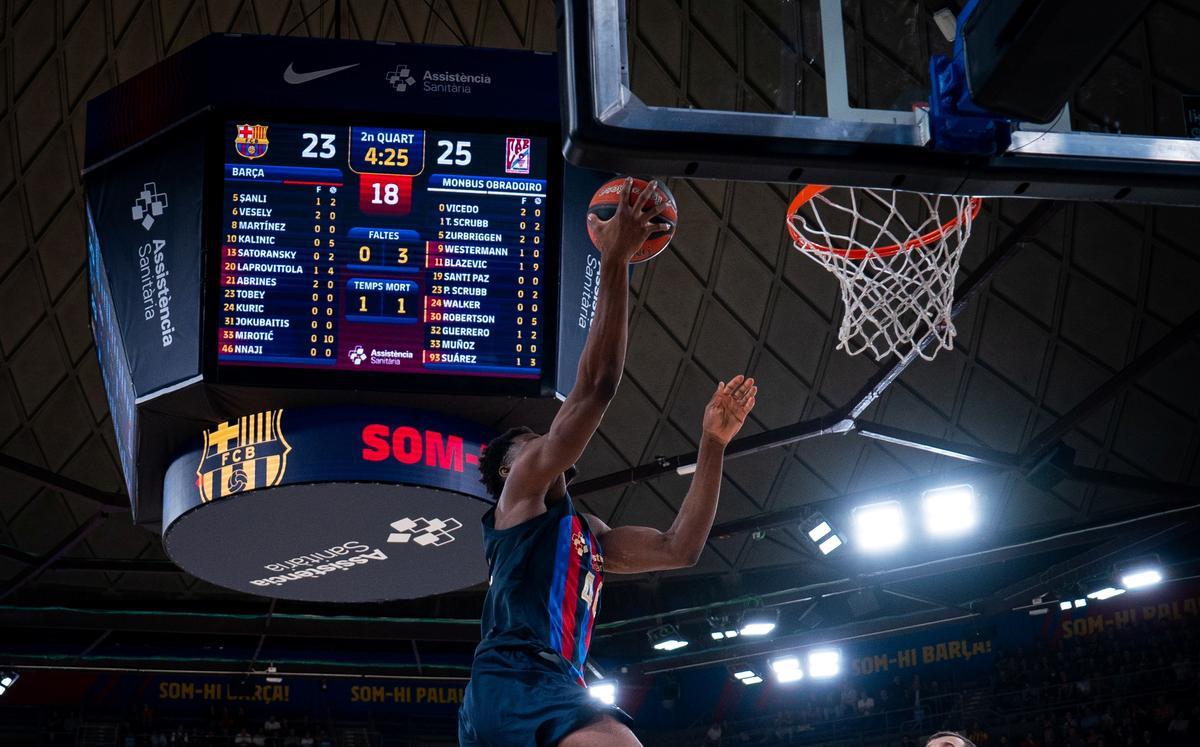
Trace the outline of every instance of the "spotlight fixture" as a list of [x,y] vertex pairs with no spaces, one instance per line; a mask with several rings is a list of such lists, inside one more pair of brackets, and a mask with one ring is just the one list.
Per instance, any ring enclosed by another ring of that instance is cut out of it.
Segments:
[[669,652],[688,646],[689,642],[680,635],[676,626],[667,624],[650,631],[647,634],[652,646],[654,650]]
[[808,674],[815,679],[819,679],[836,677],[840,672],[840,652],[834,649],[821,649],[812,651],[808,655]]
[[612,705],[615,703],[617,687],[615,681],[606,680],[602,680],[593,683],[587,687],[589,696],[598,700],[608,705]]
[[833,531],[828,522],[821,517],[815,527],[807,531],[809,538],[814,542],[818,542]]
[[742,615],[739,631],[742,636],[761,636],[766,635],[773,631],[777,625],[779,614],[778,609],[756,608],[745,611]]
[[845,543],[842,537],[834,531],[832,525],[821,513],[817,512],[809,516],[801,526],[805,534],[818,548],[822,554],[827,555]]
[[1103,601],[1121,594],[1125,593],[1126,590],[1122,588],[1117,588],[1109,586],[1087,594],[1086,598],[1098,601]]
[[1061,601],[1059,604],[1060,610],[1065,611],[1072,609],[1072,602],[1068,600],[1066,601]]
[[1077,609],[1083,608],[1087,606],[1087,602],[1086,598],[1081,598],[1074,600],[1074,607]]
[[744,685],[748,686],[762,683],[764,680],[758,673],[751,669],[744,669],[733,673],[733,677]]
[[834,534],[829,537],[818,544],[818,547],[823,554],[827,555],[829,554],[845,543],[839,535]]
[[833,525],[829,525],[829,520],[824,517],[820,511],[809,516],[800,527],[806,536],[815,544],[822,555],[828,555],[846,542],[839,534],[833,531]]
[[1161,583],[1164,577],[1161,560],[1157,554],[1149,554],[1124,561],[1117,564],[1114,569],[1113,575],[1119,582],[1119,586],[1130,591],[1155,585]]
[[851,513],[855,532],[855,540],[864,551],[877,552],[895,549],[903,543],[906,537],[904,514],[898,501],[886,501],[855,507]]
[[278,676],[277,669],[274,664],[270,664],[266,670],[267,675],[265,678],[265,682],[273,684],[279,684],[283,682],[282,677]]
[[795,656],[786,656],[771,660],[769,663],[777,681],[781,683],[789,683],[797,681],[803,678],[804,674],[799,659]]
[[708,621],[711,627],[710,636],[715,641],[730,639],[738,637],[739,633],[736,627],[728,617],[709,617]]
[[0,672],[0,695],[3,695],[19,678],[19,674],[16,672]]
[[1159,569],[1151,567],[1141,567],[1139,568],[1132,568],[1123,572],[1121,576],[1121,583],[1127,590],[1132,590],[1149,586],[1155,585],[1161,582],[1163,577]]
[[926,530],[931,536],[946,537],[962,535],[975,527],[978,521],[974,488],[969,483],[928,490],[922,494],[922,508]]

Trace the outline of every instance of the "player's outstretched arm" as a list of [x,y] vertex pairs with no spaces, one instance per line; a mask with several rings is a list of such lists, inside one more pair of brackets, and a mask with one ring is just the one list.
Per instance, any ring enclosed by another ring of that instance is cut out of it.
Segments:
[[507,478],[499,510],[507,513],[507,503],[525,500],[541,501],[552,481],[577,461],[599,424],[608,404],[615,395],[625,362],[628,321],[628,262],[657,227],[653,221],[669,203],[655,204],[658,183],[653,181],[631,206],[628,199],[633,179],[626,179],[615,214],[606,221],[589,214],[588,221],[601,252],[596,312],[579,362],[576,382],[546,434],[532,441],[522,451]]
[[664,532],[646,527],[625,526],[611,529],[593,515],[586,516],[593,531],[599,536],[605,559],[605,570],[616,573],[636,573],[687,567],[696,564],[703,549],[714,520],[719,493],[725,447],[739,431],[755,403],[757,389],[753,379],[739,375],[728,383],[720,383],[705,410],[696,470],[690,488],[670,529]]

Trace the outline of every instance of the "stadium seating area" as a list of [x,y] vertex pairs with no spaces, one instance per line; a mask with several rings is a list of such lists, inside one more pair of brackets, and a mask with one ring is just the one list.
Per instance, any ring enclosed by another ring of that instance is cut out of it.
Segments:
[[[850,682],[821,688],[799,684],[782,708],[739,721],[713,723],[700,716],[684,731],[640,733],[647,745],[705,744],[714,747],[760,744],[789,744],[828,747],[922,744],[921,737],[940,728],[964,731],[980,747],[1114,747],[1200,744],[1200,633],[1189,619],[1118,629],[1114,627],[1038,649],[998,653],[989,680],[951,683],[896,677],[885,687],[869,693]],[[389,747],[393,745],[453,743],[453,725],[444,718],[346,723],[320,719],[249,715],[242,710],[213,708],[206,716],[182,719],[154,713],[150,706],[138,705],[119,716],[0,708],[0,743],[39,745],[114,744],[120,747],[174,747],[178,745],[253,747]]]
[[[1184,619],[1120,629],[1110,628],[1041,649],[998,654],[990,680],[948,683],[893,680],[889,687],[870,693],[847,685],[839,690],[819,690],[798,686],[786,709],[747,720],[714,724],[696,723],[683,742],[713,745],[794,744],[830,746],[918,744],[921,736],[940,729],[962,730],[980,747],[1060,747],[1200,744],[1200,700],[1195,696],[1200,685],[1200,635],[1193,620]],[[647,736],[647,744],[678,744],[678,735],[658,734]]]

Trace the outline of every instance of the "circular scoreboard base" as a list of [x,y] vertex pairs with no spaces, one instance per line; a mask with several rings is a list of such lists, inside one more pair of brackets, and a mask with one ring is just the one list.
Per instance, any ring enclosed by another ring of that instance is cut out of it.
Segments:
[[362,483],[330,483],[284,486],[242,493],[197,506],[170,523],[164,534],[164,545],[171,558],[194,576],[226,588],[282,599],[327,602],[370,602],[435,595],[475,585],[486,580],[480,519],[489,506],[474,497],[427,487]]
[[196,435],[195,447],[177,456],[168,469],[163,483],[163,544],[168,555],[184,569],[202,579],[233,590],[282,599],[324,602],[371,602],[422,597],[461,589],[487,581],[480,520],[492,503],[479,481],[478,460],[492,433],[477,424],[426,411],[399,408],[345,407],[271,409],[215,423]]

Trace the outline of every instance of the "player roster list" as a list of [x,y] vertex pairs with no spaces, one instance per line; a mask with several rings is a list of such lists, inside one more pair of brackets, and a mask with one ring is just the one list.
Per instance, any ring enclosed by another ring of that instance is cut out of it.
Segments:
[[537,379],[543,367],[547,196],[547,141],[538,137],[392,128],[228,122],[220,255],[217,359],[219,364],[408,373],[442,372]]

